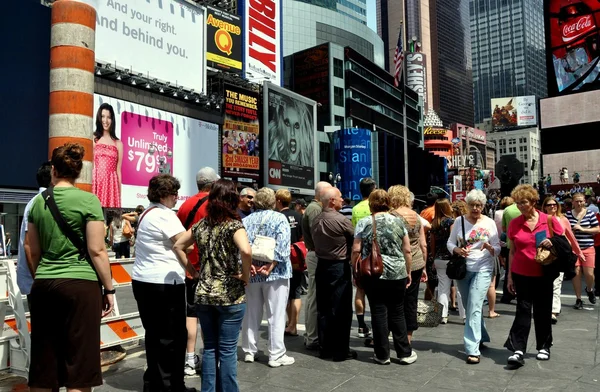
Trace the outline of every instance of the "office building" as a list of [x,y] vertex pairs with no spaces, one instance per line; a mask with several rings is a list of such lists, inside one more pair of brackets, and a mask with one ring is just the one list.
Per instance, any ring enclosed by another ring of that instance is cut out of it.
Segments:
[[512,155],[516,157],[523,165],[523,175],[520,180],[520,184],[536,184],[541,175],[540,166],[541,155],[540,132],[537,127],[530,128],[493,132],[486,135],[488,141],[493,141],[496,146],[496,161],[500,160],[503,156]]
[[543,0],[514,0],[509,2],[494,0],[470,0],[470,17],[471,47],[473,62],[473,76],[475,123],[481,123],[492,114],[490,101],[492,98],[534,95],[539,98],[544,98],[547,94],[546,64],[545,53],[543,7]]

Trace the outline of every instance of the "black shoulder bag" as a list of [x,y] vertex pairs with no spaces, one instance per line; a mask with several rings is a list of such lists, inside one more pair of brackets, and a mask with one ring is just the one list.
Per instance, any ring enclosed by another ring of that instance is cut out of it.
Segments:
[[188,215],[185,222],[184,227],[187,231],[190,228],[194,218],[197,212],[202,205],[207,201],[208,197],[208,195],[201,199],[200,199]]
[[[455,280],[461,280],[465,278],[467,270],[466,265],[466,260],[464,257],[460,256],[453,252],[449,261],[447,265],[446,273],[449,278]],[[461,224],[462,230],[463,240],[466,244],[466,239],[464,223],[464,216],[461,216]]]
[[[76,234],[72,227],[68,224],[58,208],[58,207],[54,198],[53,187],[50,187],[41,193],[46,205],[50,211],[54,219],[61,231],[71,242],[78,250],[79,254],[79,259],[88,261],[93,270],[97,273],[87,249],[87,246],[84,240]],[[99,284],[101,284],[100,278],[98,277]],[[85,230],[84,235],[85,237]]]

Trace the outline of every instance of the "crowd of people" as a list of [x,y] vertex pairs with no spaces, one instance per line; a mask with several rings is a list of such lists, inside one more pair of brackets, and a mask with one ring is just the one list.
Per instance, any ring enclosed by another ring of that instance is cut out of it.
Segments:
[[[577,298],[574,308],[582,309],[583,279],[588,302],[595,304],[598,286],[594,275],[600,229],[596,211],[591,210],[583,193],[572,194],[572,207],[565,210],[555,195],[542,199],[534,187],[520,184],[490,212],[488,197],[480,190],[471,190],[463,201],[454,202],[428,194],[427,207],[419,214],[413,209],[414,195],[402,184],[380,190],[372,178],[363,178],[359,184],[363,200],[352,207],[337,188],[326,182],[316,183],[314,199],[307,205],[302,199],[293,203],[289,190],[237,188],[233,181],[221,179],[213,168],[203,167],[196,175],[198,191],[175,212],[180,181],[167,173],[152,177],[147,190],[149,205],[127,214],[114,214],[109,221],[108,237],[117,257],[129,257],[130,232],[136,232],[132,287],[144,328],[147,367],[143,376],[144,391],[190,391],[184,376],[201,373],[201,391],[237,391],[238,344],[241,336],[242,361],[252,363],[259,359],[258,346],[263,315],[267,322],[267,365],[274,368],[293,365],[296,361],[286,350],[286,337],[297,336],[302,294],[306,290],[304,346],[324,360],[344,361],[358,358],[358,353],[350,348],[354,304],[359,336],[373,349],[372,361],[383,366],[391,363],[389,332],[397,362],[408,366],[419,359],[411,344],[419,328],[417,307],[421,283],[425,285],[425,299],[435,299],[443,306],[441,323],[445,325],[455,309],[464,325],[465,363],[478,364],[485,344],[490,340],[482,310],[487,299],[490,318],[495,318],[495,289],[503,266],[505,270],[503,302],[517,301],[515,318],[504,345],[511,351],[506,360],[511,367],[522,367],[533,316],[538,360],[549,360],[552,343],[552,324],[558,320],[563,275],[536,262],[536,251],[555,247],[555,237],[565,236],[577,264],[572,278]],[[84,391],[102,383],[99,346],[101,317],[111,313],[114,301],[102,207],[97,197],[75,187],[85,152],[79,144],[68,144],[55,150],[50,161],[37,172],[41,193],[26,206],[23,252],[19,252],[18,283],[30,303],[32,351],[29,384],[33,391],[63,386]],[[357,274],[360,264],[379,253],[382,263],[381,276]],[[450,279],[449,262],[462,257],[467,272],[459,279]],[[202,359],[196,352],[198,323],[201,327],[203,344]],[[372,325],[366,323],[364,313],[368,299]]]

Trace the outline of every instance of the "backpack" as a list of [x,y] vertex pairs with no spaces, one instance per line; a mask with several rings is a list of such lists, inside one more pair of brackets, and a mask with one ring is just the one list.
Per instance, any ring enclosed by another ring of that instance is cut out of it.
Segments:
[[306,263],[305,259],[308,251],[305,245],[304,241],[299,241],[291,245],[291,249],[290,258],[292,265],[292,269],[295,271],[306,271]]

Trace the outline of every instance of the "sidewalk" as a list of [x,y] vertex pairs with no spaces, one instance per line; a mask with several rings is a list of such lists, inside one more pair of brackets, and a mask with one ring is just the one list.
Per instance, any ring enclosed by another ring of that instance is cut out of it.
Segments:
[[[336,363],[319,359],[315,353],[304,350],[302,337],[286,338],[288,354],[296,359],[296,363],[290,367],[271,368],[267,367],[266,342],[262,340],[259,346],[260,354],[257,362],[250,364],[239,362],[238,376],[241,391],[308,391],[312,392],[339,391],[377,392],[382,391],[428,391],[447,390],[480,391],[589,391],[598,390],[600,377],[598,334],[598,324],[600,305],[593,307],[587,304],[584,310],[573,310],[574,297],[569,294],[571,285],[568,281],[564,286],[567,293],[563,298],[563,310],[558,323],[554,328],[554,343],[551,360],[546,362],[537,361],[533,331],[531,332],[525,366],[517,370],[508,370],[505,365],[509,352],[502,347],[513,320],[515,305],[497,304],[497,311],[503,316],[486,322],[492,341],[482,352],[481,364],[475,365],[466,365],[462,339],[463,326],[457,314],[451,315],[449,324],[430,329],[422,328],[415,332],[413,346],[420,357],[414,365],[402,366],[395,362],[388,366],[375,365],[371,359],[373,351],[363,347],[361,339],[356,338],[357,327],[354,321],[351,346],[359,352],[358,360]],[[145,363],[143,348],[138,348],[129,354],[125,360],[107,369],[104,374],[105,384],[94,390],[98,392],[119,391],[141,391],[143,370]],[[200,377],[186,379],[187,386],[200,388]],[[6,381],[0,381],[0,390],[11,390]],[[261,338],[267,338],[266,329],[263,325]]]

